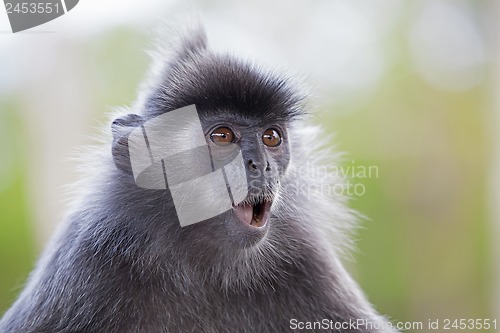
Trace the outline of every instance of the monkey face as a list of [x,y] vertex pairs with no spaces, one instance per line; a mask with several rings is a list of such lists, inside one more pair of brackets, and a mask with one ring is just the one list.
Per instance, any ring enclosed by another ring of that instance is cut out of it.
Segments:
[[244,168],[244,174],[234,175],[232,170],[227,171],[227,178],[234,177],[246,177],[244,193],[247,194],[236,201],[235,191],[244,192],[234,187],[228,189],[231,193],[233,199],[232,208],[215,218],[207,220],[202,224],[216,225],[224,229],[223,235],[232,235],[229,240],[239,245],[252,245],[262,239],[266,234],[272,219],[272,210],[274,201],[279,191],[280,181],[288,166],[290,159],[290,154],[286,123],[282,121],[270,121],[241,116],[234,112],[213,112],[201,109],[200,114],[203,129],[215,169],[225,166],[233,160],[238,152],[242,156]]
[[233,235],[238,244],[251,245],[263,238],[266,234],[271,222],[273,204],[279,191],[280,181],[288,166],[290,159],[290,154],[286,123],[273,121],[254,119],[249,117],[237,116],[236,112],[219,114],[205,114],[202,119],[205,135],[215,164],[223,165],[225,160],[231,157],[235,148],[241,152],[245,169],[246,183],[248,187],[246,197],[238,202],[234,202],[231,210],[221,216],[225,223],[229,233]]

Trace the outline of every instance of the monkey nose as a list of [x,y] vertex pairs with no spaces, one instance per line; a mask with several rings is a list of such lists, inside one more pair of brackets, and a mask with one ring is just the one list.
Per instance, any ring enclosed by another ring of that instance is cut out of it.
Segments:
[[[251,172],[257,172],[257,171],[261,166],[262,163],[256,162],[254,160],[250,159],[248,161],[248,167]],[[263,171],[269,172],[270,170],[271,172],[271,167],[269,163],[269,162],[266,161],[266,166]]]
[[249,160],[248,161],[248,167],[250,171],[255,172],[259,169],[259,163],[254,161],[251,159]]

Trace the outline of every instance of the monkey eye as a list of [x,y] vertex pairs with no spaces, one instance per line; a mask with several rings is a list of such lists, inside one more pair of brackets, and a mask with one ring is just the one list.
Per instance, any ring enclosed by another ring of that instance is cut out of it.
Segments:
[[232,130],[227,127],[219,127],[212,131],[210,135],[210,139],[216,144],[221,146],[228,145],[233,142],[234,138],[234,134]]
[[280,133],[276,130],[271,128],[265,131],[262,136],[262,140],[265,145],[271,147],[275,147],[280,145],[282,140]]

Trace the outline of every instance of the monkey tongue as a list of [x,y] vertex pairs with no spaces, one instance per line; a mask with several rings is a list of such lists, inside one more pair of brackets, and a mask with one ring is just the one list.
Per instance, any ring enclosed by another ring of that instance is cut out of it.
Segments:
[[239,219],[249,225],[251,225],[253,216],[253,205],[245,204],[247,205],[237,205],[234,209],[236,214]]
[[234,208],[236,216],[244,223],[248,225],[256,228],[260,228],[266,225],[269,214],[271,203],[270,201],[264,201],[259,203],[238,205]]

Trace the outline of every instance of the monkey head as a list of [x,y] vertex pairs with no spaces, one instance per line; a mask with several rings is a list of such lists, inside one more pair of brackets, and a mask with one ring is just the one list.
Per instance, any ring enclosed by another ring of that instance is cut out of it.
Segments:
[[[128,114],[117,119],[112,123],[113,141],[112,152],[116,168],[132,177],[130,157],[129,137],[131,132],[151,120],[195,104],[205,141],[211,155],[211,172],[229,164],[239,153],[244,173],[239,174],[226,169],[225,178],[246,178],[245,196],[235,200],[234,188],[227,187],[233,196],[231,208],[201,222],[182,227],[170,219],[167,223],[177,225],[169,230],[176,235],[176,240],[193,244],[193,248],[200,248],[204,258],[209,253],[213,257],[227,256],[250,251],[266,241],[275,221],[273,210],[280,193],[281,183],[284,178],[291,159],[290,124],[303,114],[303,96],[297,92],[287,77],[274,74],[248,62],[237,60],[228,55],[217,54],[207,50],[204,39],[193,39],[185,41],[173,58],[156,77],[152,92],[145,96],[137,114]],[[177,125],[182,131],[169,130],[167,126],[158,130],[168,139],[166,144],[174,147],[187,149],[192,147],[194,124],[187,122]],[[199,155],[194,153],[186,159],[176,161],[176,167],[184,173],[199,171],[200,167]],[[204,203],[190,209],[200,211],[218,204],[220,189],[212,188],[212,195],[206,195]],[[157,190],[143,190],[139,196],[157,195]],[[173,193],[170,187],[165,194],[172,202]],[[153,207],[150,214],[158,214],[158,207]],[[192,192],[196,192],[198,188],[192,188]]]

